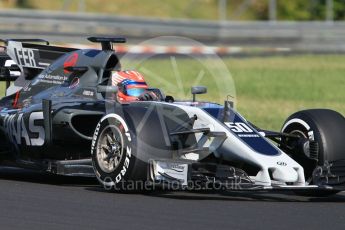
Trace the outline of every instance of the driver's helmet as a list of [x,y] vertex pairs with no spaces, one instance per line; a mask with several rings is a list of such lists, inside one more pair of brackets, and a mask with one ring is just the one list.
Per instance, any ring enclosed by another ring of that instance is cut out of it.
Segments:
[[112,74],[112,85],[117,85],[118,89],[117,98],[119,102],[129,102],[138,100],[138,97],[144,93],[148,88],[148,87],[142,74],[136,71],[130,70],[126,70],[128,71],[113,71]]

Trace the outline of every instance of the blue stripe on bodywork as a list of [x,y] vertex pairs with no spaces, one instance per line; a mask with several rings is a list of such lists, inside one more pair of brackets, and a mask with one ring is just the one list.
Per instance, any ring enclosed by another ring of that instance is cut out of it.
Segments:
[[90,50],[84,54],[86,55],[84,56],[93,57],[94,57],[98,55],[101,51],[99,50]]
[[[230,109],[230,114],[228,114],[229,118],[228,121],[235,123],[235,124],[240,122],[245,124],[253,130],[253,132],[236,132],[232,131],[228,126],[228,128],[232,133],[245,143],[251,148],[258,153],[265,155],[278,155],[280,154],[279,150],[270,143],[267,139],[263,137],[245,120],[237,113],[234,110]],[[202,108],[206,111],[212,116],[219,120],[223,123],[224,117],[224,107],[219,108],[213,107],[208,107],[210,106]]]
[[[260,135],[259,134],[255,129],[236,113],[233,110],[234,116],[234,123],[239,122],[245,123],[248,126],[253,130],[253,133],[248,133],[250,134],[244,133],[236,133],[231,130],[230,131],[240,138],[242,140],[254,150],[259,153],[266,155],[279,155],[279,151],[266,139]],[[253,134],[253,136],[249,135]]]

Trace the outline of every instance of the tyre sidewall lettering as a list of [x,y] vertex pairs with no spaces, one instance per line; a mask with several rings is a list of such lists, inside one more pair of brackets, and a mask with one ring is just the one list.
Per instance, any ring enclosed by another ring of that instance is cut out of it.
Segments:
[[[131,145],[132,139],[131,133],[130,133],[127,125],[123,119],[119,115],[115,114],[110,114],[105,117],[101,119],[96,128],[94,134],[92,141],[91,148],[91,154],[93,166],[97,179],[109,190],[117,184],[126,180],[128,176],[129,169],[132,164],[133,152]],[[122,147],[125,155],[122,159],[118,167],[115,171],[111,173],[107,173],[102,171],[98,164],[97,155],[96,150],[97,152],[97,143],[99,139],[99,135],[103,129],[110,125],[114,125],[121,130],[121,134],[124,141],[124,145]]]

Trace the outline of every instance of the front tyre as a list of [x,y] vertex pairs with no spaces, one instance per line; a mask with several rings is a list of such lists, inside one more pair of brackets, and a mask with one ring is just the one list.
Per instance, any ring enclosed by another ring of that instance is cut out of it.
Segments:
[[[294,142],[288,138],[283,138],[282,141],[287,147],[284,151],[286,152],[304,168],[306,180],[310,182],[310,184],[317,184],[313,179],[313,171],[318,166],[322,166],[328,162],[340,161],[345,159],[345,143],[343,139],[345,128],[345,118],[339,113],[331,110],[323,109],[311,109],[309,110],[300,111],[291,115],[285,122],[281,131],[285,133],[296,135],[304,139],[314,142],[313,146],[309,146],[309,151],[315,150],[317,147],[317,154],[316,159],[312,159],[304,154],[303,151],[295,151],[293,144]],[[323,196],[337,193],[338,191],[333,190],[329,191],[324,191],[320,193],[311,191],[307,193],[303,192],[303,195]]]
[[[106,190],[113,190],[113,189],[122,191],[131,189],[135,190],[138,188],[134,187],[136,181],[144,179],[137,176],[138,171],[145,172],[145,167],[141,164],[137,158],[135,136],[130,130],[128,125],[123,118],[116,114],[110,114],[101,119],[96,128],[93,137],[91,149],[91,156],[95,174],[98,180]],[[143,173],[138,174],[143,176]]]

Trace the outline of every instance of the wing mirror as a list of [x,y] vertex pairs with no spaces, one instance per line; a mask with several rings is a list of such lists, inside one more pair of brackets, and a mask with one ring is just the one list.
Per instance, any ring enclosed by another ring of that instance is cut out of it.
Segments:
[[193,96],[193,102],[197,101],[196,100],[196,94],[206,94],[207,92],[207,87],[203,86],[195,86],[191,87],[191,92]]

